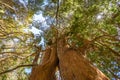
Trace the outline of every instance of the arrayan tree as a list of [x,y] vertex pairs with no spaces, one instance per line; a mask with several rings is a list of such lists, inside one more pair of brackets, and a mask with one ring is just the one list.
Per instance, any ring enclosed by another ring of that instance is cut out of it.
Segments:
[[[57,80],[110,80],[108,79],[119,80],[120,78],[120,33],[120,13],[119,15],[120,2],[116,0],[103,0],[99,1],[95,0],[1,0],[0,3],[0,75],[0,79],[3,80]],[[33,17],[37,14],[38,15],[43,15],[39,18],[45,18],[42,22],[34,20],[33,21]],[[31,67],[31,73],[27,74],[25,70]],[[36,36],[35,34],[38,30],[39,32]]]

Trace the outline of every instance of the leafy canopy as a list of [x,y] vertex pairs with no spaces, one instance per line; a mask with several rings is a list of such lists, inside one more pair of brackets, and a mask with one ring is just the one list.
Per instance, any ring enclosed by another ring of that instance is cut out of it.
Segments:
[[[28,29],[31,23],[32,24],[37,28],[40,29],[46,25],[42,25],[40,26],[38,25],[42,23],[32,21],[32,19],[33,15],[40,12],[41,11],[46,20],[47,25],[51,26],[50,28],[44,31],[44,37],[46,41],[53,40],[56,36],[56,30],[55,32],[56,28],[58,32],[58,36],[64,35],[67,39],[69,45],[74,48],[79,49],[82,55],[86,55],[89,60],[96,66],[100,69],[108,76],[111,78],[118,79],[120,78],[120,66],[120,61],[119,63],[120,57],[120,34],[118,34],[120,31],[120,16],[119,12],[120,8],[120,2],[117,0],[99,0],[101,1],[95,0],[42,0],[11,0],[1,0],[0,3],[0,57],[0,71],[2,72],[9,69],[21,64],[28,64],[32,63],[34,52],[38,51],[37,50],[35,46],[41,39],[41,37],[35,39],[33,33],[24,31],[27,27]],[[18,78],[16,79],[27,79],[26,74],[24,68],[19,68],[21,69],[16,70]],[[0,79],[4,79],[5,80],[9,79],[9,78],[11,74],[8,73],[1,76]],[[14,71],[12,74],[14,75]]]

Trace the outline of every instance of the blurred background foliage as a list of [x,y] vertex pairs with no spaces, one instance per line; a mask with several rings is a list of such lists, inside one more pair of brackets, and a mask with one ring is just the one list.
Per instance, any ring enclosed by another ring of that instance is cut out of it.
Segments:
[[[34,57],[34,52],[38,51],[37,50],[35,46],[36,45],[40,42],[41,38],[41,36],[35,38],[35,35],[29,31],[25,31],[25,29],[30,28],[31,23],[35,28],[36,28],[43,31],[44,33],[44,37],[46,41],[46,43],[54,39],[56,33],[54,27],[58,30],[59,36],[63,35],[68,38],[68,43],[70,46],[80,50],[81,54],[83,54],[97,67],[111,79],[116,80],[120,79],[120,1],[118,0],[57,0],[4,0],[0,0],[0,72],[2,72],[13,68],[16,66],[26,64],[31,64]],[[29,76],[30,75],[25,72],[25,68],[20,68],[6,74],[3,74],[0,76],[0,80],[27,80]],[[42,29],[46,27],[46,25],[40,25],[44,22],[39,22],[33,21],[33,16],[36,14],[42,14],[45,19],[45,21],[49,27],[46,29]],[[41,11],[43,13],[38,13]]]

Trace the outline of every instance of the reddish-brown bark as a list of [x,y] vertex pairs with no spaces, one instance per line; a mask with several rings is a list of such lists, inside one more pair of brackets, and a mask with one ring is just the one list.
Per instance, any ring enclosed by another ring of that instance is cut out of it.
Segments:
[[103,73],[94,66],[85,58],[81,55],[76,52],[78,51],[71,49],[67,49],[62,55],[58,55],[63,57],[59,57],[59,66],[61,74],[62,80],[109,80]]
[[34,67],[30,76],[30,80],[55,80],[55,74],[54,76],[55,72],[55,71],[58,61],[56,53],[56,49],[57,48],[53,47],[50,49],[46,50],[46,52],[44,56],[44,58],[42,64],[39,65]]
[[[57,45],[58,46],[53,47],[50,49],[46,50],[45,56],[41,65],[39,65],[33,68],[30,78],[30,80],[55,80],[55,72],[56,66],[59,66],[60,73],[61,75],[61,79],[64,80],[109,80],[103,73],[89,62],[86,58],[79,54],[79,52],[77,50],[70,48],[67,46],[66,47],[65,41],[64,39],[60,39]],[[59,59],[59,64],[58,62]]]
[[69,48],[68,45],[67,47],[65,43],[66,43],[64,39],[60,39],[62,40],[59,40],[58,45],[58,51],[60,51],[56,54],[58,54],[59,63],[59,67],[61,75],[61,79],[64,80],[109,80],[101,71],[94,66],[84,57],[80,54],[78,53],[81,53],[76,50],[72,48]]

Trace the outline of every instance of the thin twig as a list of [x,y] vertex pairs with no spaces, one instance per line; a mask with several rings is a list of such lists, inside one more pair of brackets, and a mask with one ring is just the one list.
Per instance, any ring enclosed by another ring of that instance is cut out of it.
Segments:
[[0,0],[0,4],[4,5],[14,11],[16,10],[9,5],[1,1]]

